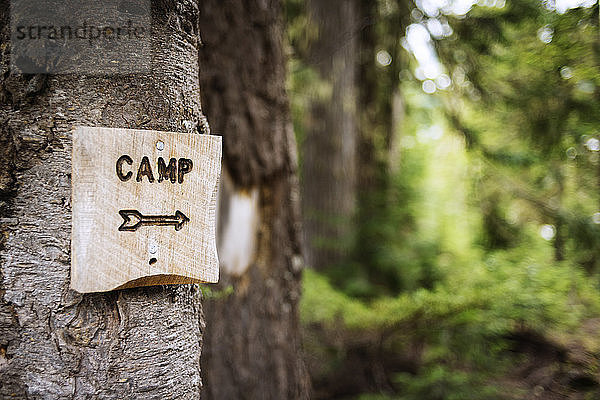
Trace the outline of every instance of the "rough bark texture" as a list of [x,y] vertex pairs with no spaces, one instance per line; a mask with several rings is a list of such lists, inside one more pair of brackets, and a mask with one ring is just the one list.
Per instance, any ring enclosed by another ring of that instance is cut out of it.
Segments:
[[316,92],[312,99],[311,110],[306,119],[306,135],[303,141],[303,171],[302,189],[304,233],[304,252],[308,266],[320,269],[343,262],[347,257],[354,239],[356,196],[357,91],[358,48],[359,22],[357,18],[357,5],[355,0],[324,1],[314,0],[307,3],[311,24],[318,33],[317,39],[311,44],[308,64],[318,72],[322,85],[328,86],[327,94],[319,96]]
[[102,76],[30,76],[8,75],[8,2],[2,2],[2,60],[0,82],[1,117],[0,156],[4,167],[0,173],[1,226],[0,303],[0,398],[68,399],[192,399],[200,397],[200,357],[203,323],[198,288],[191,285],[130,289],[101,294],[81,295],[69,289],[71,127],[80,125],[186,131],[201,119],[198,79],[197,32],[198,9],[194,1],[177,1],[156,1],[152,3],[153,45],[152,73],[144,75]]
[[283,46],[284,26],[282,18],[282,5],[279,1],[240,0],[232,1],[208,0],[202,2],[200,11],[202,47],[200,53],[202,99],[214,132],[224,136],[224,163],[231,175],[233,186],[230,192],[221,192],[221,217],[232,211],[225,208],[230,197],[258,191],[259,198],[256,248],[248,265],[234,270],[225,264],[221,265],[221,289],[232,286],[232,294],[215,296],[204,303],[207,326],[202,362],[205,381],[204,399],[295,399],[308,397],[308,380],[300,352],[298,309],[300,290],[301,262],[299,258],[295,144],[291,127],[285,87],[286,69]]

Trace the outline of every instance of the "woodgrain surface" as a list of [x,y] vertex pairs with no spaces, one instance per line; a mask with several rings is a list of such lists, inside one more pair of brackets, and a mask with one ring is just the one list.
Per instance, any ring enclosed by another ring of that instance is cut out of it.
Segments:
[[[73,210],[71,287],[81,293],[106,291],[118,288],[150,285],[218,281],[218,261],[215,239],[215,213],[221,158],[221,136],[139,130],[90,127],[76,127],[73,138],[72,179],[72,204]],[[190,219],[182,224],[179,230],[175,230],[176,223],[164,225],[144,224],[131,231],[120,231],[124,218],[118,213],[122,210],[136,210],[144,216],[175,216],[178,211]],[[177,160],[177,167],[181,169],[181,158],[193,161],[191,171],[178,176],[182,181],[160,180],[159,157],[168,165],[172,158]],[[147,157],[153,180],[147,174],[137,177],[143,157]],[[130,159],[118,168],[128,178],[124,182],[117,174],[117,160],[126,154]]]

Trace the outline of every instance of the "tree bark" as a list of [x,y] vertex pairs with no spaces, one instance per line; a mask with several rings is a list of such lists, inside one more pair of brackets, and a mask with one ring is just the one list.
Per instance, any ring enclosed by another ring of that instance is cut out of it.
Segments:
[[68,399],[194,399],[199,397],[201,387],[200,354],[204,325],[198,290],[196,285],[161,286],[82,295],[69,289],[70,244],[70,185],[72,126],[79,125],[187,131],[202,119],[199,95],[197,37],[198,10],[195,1],[152,1],[152,60],[150,73],[113,76],[39,75],[32,76],[8,75],[9,51],[8,3],[3,1],[0,12],[2,35],[2,74],[0,79],[1,159],[4,167],[0,173],[1,226],[0,311],[0,398]]
[[358,131],[357,124],[357,87],[359,22],[357,18],[357,2],[353,0],[325,1],[314,0],[308,2],[308,12],[311,25],[317,33],[317,39],[311,44],[308,64],[317,71],[321,80],[320,85],[327,88],[326,94],[313,93],[311,109],[306,118],[306,133],[303,141],[302,184],[304,235],[304,249],[307,265],[319,269],[342,263],[348,256],[354,240],[356,201],[356,148]]
[[309,385],[300,350],[298,307],[302,261],[299,256],[298,199],[296,172],[296,151],[285,88],[286,67],[283,47],[284,27],[281,2],[273,0],[207,0],[202,2],[200,13],[202,48],[200,52],[201,80],[203,103],[214,132],[224,136],[224,170],[220,202],[218,234],[221,269],[220,290],[204,303],[207,326],[202,362],[206,387],[202,397],[208,399],[298,399],[307,397]]

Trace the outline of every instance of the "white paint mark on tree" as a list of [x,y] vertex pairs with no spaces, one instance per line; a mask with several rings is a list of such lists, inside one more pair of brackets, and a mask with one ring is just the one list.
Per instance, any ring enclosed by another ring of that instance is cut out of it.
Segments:
[[256,236],[260,220],[259,209],[259,192],[258,188],[247,190],[236,189],[228,174],[224,170],[222,174],[223,185],[222,189],[223,197],[219,200],[220,207],[224,208],[225,215],[218,221],[223,225],[219,228],[221,232],[218,250],[221,269],[231,276],[240,276],[247,270],[254,260],[256,248]]

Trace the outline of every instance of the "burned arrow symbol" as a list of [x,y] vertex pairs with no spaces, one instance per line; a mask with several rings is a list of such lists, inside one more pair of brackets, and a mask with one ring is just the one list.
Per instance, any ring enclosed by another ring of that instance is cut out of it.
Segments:
[[136,231],[141,225],[154,225],[156,226],[173,225],[178,232],[184,224],[189,221],[188,217],[184,215],[181,211],[177,210],[175,214],[169,216],[165,215],[149,216],[142,215],[138,210],[120,210],[119,213],[124,220],[117,230],[122,231]]

